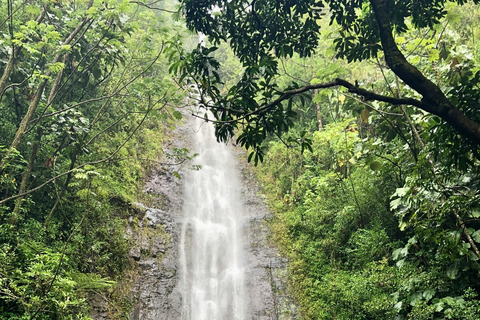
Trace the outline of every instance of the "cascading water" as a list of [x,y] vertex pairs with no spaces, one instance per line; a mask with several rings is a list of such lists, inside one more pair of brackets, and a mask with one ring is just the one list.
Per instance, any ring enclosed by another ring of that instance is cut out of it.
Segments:
[[184,203],[184,218],[179,249],[180,259],[182,302],[182,320],[246,320],[245,272],[242,263],[242,256],[243,248],[241,236],[242,212],[243,205],[240,195],[240,179],[239,174],[236,170],[236,160],[229,147],[215,141],[213,127],[206,123],[201,124],[197,122],[195,127],[200,127],[199,132],[194,135],[194,149],[199,155],[195,161],[203,167],[198,171],[192,171],[188,173],[185,182]]

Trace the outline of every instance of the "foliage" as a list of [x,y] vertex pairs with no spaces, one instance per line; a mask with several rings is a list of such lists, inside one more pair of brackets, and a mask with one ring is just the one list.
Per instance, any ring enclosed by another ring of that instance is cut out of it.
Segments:
[[[128,266],[129,243],[124,233],[125,221],[131,213],[130,202],[135,201],[145,173],[163,155],[162,144],[171,128],[181,120],[181,113],[174,108],[185,97],[168,74],[168,60],[164,54],[166,49],[177,44],[178,34],[184,34],[184,28],[165,13],[165,3],[151,7],[125,1],[28,1],[1,1],[0,20],[0,62],[2,75],[0,83],[0,319],[88,319],[89,310],[86,300],[87,292],[112,290],[117,280]],[[186,149],[166,160],[179,162],[192,157]]]
[[[302,104],[299,98],[293,98],[292,108],[301,118],[281,138],[269,136],[261,145],[265,161],[255,170],[275,216],[272,220],[273,239],[289,259],[290,289],[298,304],[301,319],[475,319],[479,317],[478,300],[479,285],[478,278],[478,148],[469,143],[436,117],[406,105],[397,105],[358,99],[344,89],[325,89],[311,94],[312,99]],[[475,75],[479,64],[476,45],[460,36],[464,27],[458,21],[478,12],[478,6],[469,4],[467,9],[449,4],[449,15],[432,29],[411,29],[398,36],[395,41],[408,53],[408,58],[453,99],[466,101],[458,104],[463,111],[471,107],[478,91]],[[321,83],[330,77],[345,77],[377,92],[397,96],[417,96],[415,92],[401,83],[395,73],[385,67],[382,58],[353,63],[341,60],[326,63],[332,43],[323,38],[319,44],[324,50],[305,60],[296,55],[282,62],[283,73],[275,78],[275,83],[283,85],[292,81],[304,83]],[[312,150],[304,150],[290,140],[300,136],[308,130]],[[459,61],[465,61],[465,69],[455,69]],[[444,40],[445,46],[442,53],[435,52]],[[319,118],[323,121],[323,128],[315,125]],[[406,20],[408,27],[414,22]]]
[[[440,117],[448,134],[439,135],[443,140],[454,141],[468,151],[477,150],[480,139],[478,112],[474,113],[474,102],[468,98],[478,94],[477,78],[462,72],[464,79],[474,84],[468,89],[465,83],[460,91],[452,92],[438,81],[440,72],[423,62],[436,62],[441,57],[459,62],[455,52],[447,49],[448,36],[443,43],[440,21],[446,17],[453,19],[454,14],[447,16],[447,9],[453,11],[454,5],[441,1],[404,1],[397,3],[377,0],[363,1],[267,1],[246,3],[242,1],[199,1],[183,0],[182,7],[189,28],[207,35],[210,45],[200,44],[170,71],[180,74],[180,79],[193,78],[200,90],[201,106],[212,111],[216,121],[216,134],[219,140],[226,141],[233,136],[236,129],[241,129],[237,139],[240,144],[253,152],[251,158],[257,163],[263,159],[262,143],[270,134],[281,135],[294,127],[293,120],[296,116],[292,105],[297,98],[304,107],[309,103],[309,91],[337,87],[342,87],[366,100],[374,100],[400,106],[407,105]],[[370,59],[382,59],[394,74],[397,84],[397,92],[374,91],[364,85],[367,81],[360,79],[347,80],[329,77],[322,82],[302,83],[291,81],[287,84],[276,81],[281,72],[281,59],[290,58],[297,54],[302,58],[312,56],[322,38],[333,34],[336,58],[345,58],[349,62],[362,61]],[[244,70],[237,82],[226,91],[221,91],[223,81],[215,53],[222,41],[227,42],[242,64]],[[424,41],[420,38],[406,43],[407,33],[422,32],[430,30],[435,34]],[[428,51],[428,57],[423,59],[421,54],[410,57],[419,47]],[[327,21],[336,27],[334,33],[325,26]],[[402,92],[400,87],[408,86],[409,90]],[[303,143],[302,149],[308,148],[308,143]],[[457,1],[461,6],[466,1]],[[434,37],[440,31],[440,38]],[[444,50],[439,49],[440,41]],[[461,96],[464,103],[458,101]]]

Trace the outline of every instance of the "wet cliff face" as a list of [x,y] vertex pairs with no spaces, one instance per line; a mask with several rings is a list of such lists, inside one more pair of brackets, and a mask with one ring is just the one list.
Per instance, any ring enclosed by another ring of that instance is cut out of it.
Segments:
[[128,232],[134,241],[135,245],[130,252],[130,256],[137,262],[137,271],[131,287],[131,298],[134,303],[129,319],[140,320],[156,320],[160,319],[171,320],[180,319],[180,312],[182,304],[181,297],[178,287],[177,267],[178,263],[178,246],[182,206],[181,189],[182,191],[181,181],[172,174],[173,168],[154,170],[149,177],[144,190],[151,200],[148,205],[136,204],[146,212],[137,229],[129,228]]
[[245,250],[245,256],[247,268],[246,272],[247,286],[250,298],[251,319],[260,320],[277,320],[298,319],[296,307],[287,291],[287,281],[288,277],[287,266],[287,261],[278,254],[278,250],[270,240],[268,222],[272,217],[263,198],[259,193],[259,185],[244,158],[244,150],[236,149],[237,156],[240,160],[239,166],[243,179],[242,193],[247,217],[244,224]]
[[[133,267],[123,281],[124,294],[131,305],[129,319],[140,320],[181,320],[182,298],[180,284],[178,245],[180,241],[183,215],[183,201],[184,179],[178,179],[172,172],[179,172],[182,177],[188,169],[171,166],[163,166],[152,171],[146,181],[144,191],[146,200],[143,204],[137,203],[137,214],[130,217],[126,234],[131,239],[132,247],[129,253]],[[286,291],[286,261],[279,256],[277,250],[269,240],[268,219],[272,217],[262,197],[258,195],[257,183],[245,161],[239,160],[238,169],[242,178],[241,192],[244,205],[244,216],[242,227],[245,249],[244,255],[246,269],[245,274],[245,281],[248,300],[248,319],[262,320],[273,319],[297,319],[295,308]],[[92,317],[97,320],[111,319],[105,307],[105,301],[96,297],[92,303],[94,311]],[[187,126],[180,130],[181,137],[187,137],[195,131]],[[174,146],[178,148],[189,147],[186,143],[189,139],[178,139]],[[242,158],[243,150],[231,148],[238,158]]]

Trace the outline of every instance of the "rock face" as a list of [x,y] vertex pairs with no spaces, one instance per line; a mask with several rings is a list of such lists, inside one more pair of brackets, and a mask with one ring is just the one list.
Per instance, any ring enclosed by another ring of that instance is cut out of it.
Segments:
[[[134,244],[129,254],[135,266],[127,282],[128,299],[132,307],[128,319],[139,320],[181,320],[182,299],[178,269],[179,260],[178,253],[178,245],[180,240],[183,214],[182,181],[176,177],[177,171],[182,177],[182,170],[189,170],[170,166],[153,169],[146,182],[144,191],[148,199],[144,204],[136,203],[138,215],[129,219],[127,234]],[[249,300],[249,320],[276,320],[297,319],[296,309],[286,291],[286,280],[288,275],[286,269],[286,261],[280,257],[276,249],[269,240],[268,220],[271,215],[262,197],[258,195],[258,184],[245,161],[239,161],[239,169],[243,177],[242,192],[244,203],[245,219],[243,225],[243,232],[245,248],[246,284]],[[108,319],[104,301],[98,301],[98,297],[92,299],[93,319],[99,320]],[[177,139],[175,148],[189,147],[183,144],[190,139]],[[189,135],[188,128],[182,128],[180,134],[185,137]],[[234,149],[240,159],[243,151],[238,149]]]
[[[243,179],[242,195],[244,199],[246,220],[244,226],[244,233],[246,249],[245,257],[247,268],[246,273],[247,287],[250,297],[251,320],[284,320],[297,318],[296,306],[288,295],[287,288],[287,261],[278,254],[278,250],[269,240],[269,232],[268,221],[272,216],[264,200],[259,194],[258,184],[246,161],[240,161],[239,165]],[[238,158],[242,158],[243,150],[236,150]]]
[[181,196],[181,181],[172,174],[171,170],[154,170],[145,186],[145,192],[151,196],[151,208],[138,203],[137,206],[144,210],[145,214],[136,231],[129,227],[128,233],[137,244],[130,250],[130,256],[137,261],[138,270],[131,287],[131,296],[135,302],[130,315],[130,319],[137,320],[157,320],[161,319],[170,320],[180,319],[181,297],[177,287],[178,282],[177,275],[178,254],[177,247],[181,224],[180,223],[182,203]]

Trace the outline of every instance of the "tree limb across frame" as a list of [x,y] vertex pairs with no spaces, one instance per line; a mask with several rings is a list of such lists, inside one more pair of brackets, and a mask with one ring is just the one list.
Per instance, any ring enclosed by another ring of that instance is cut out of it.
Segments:
[[[408,0],[400,2],[381,0],[349,1],[327,0],[314,0],[282,1],[267,0],[251,4],[252,11],[245,11],[244,4],[241,0],[207,0],[200,2],[192,0],[180,0],[181,10],[190,29],[205,34],[209,41],[209,45],[198,49],[185,59],[190,64],[183,76],[194,77],[203,85],[202,89],[216,102],[203,105],[214,112],[216,123],[235,126],[235,121],[244,119],[247,124],[252,121],[252,134],[258,134],[259,130],[253,130],[254,126],[263,126],[253,116],[277,110],[279,114],[267,125],[271,127],[278,125],[279,132],[286,132],[290,126],[280,114],[283,110],[279,103],[307,91],[338,86],[346,87],[349,92],[364,98],[397,105],[409,105],[439,117],[456,131],[459,137],[465,138],[467,145],[480,146],[480,119],[467,110],[472,106],[462,105],[428,78],[428,74],[420,70],[408,61],[395,41],[394,33],[401,34],[410,29],[433,28],[447,13],[446,1],[429,0],[422,1]],[[346,58],[348,62],[366,60],[383,55],[386,63],[393,73],[421,97],[400,99],[370,92],[339,78],[320,84],[308,85],[280,93],[272,84],[278,73],[278,61],[296,53],[302,58],[312,55],[318,46],[322,32],[319,23],[329,11],[331,22],[339,26],[339,32],[334,41],[337,58]],[[216,72],[218,61],[209,56],[222,41],[227,41],[246,71],[233,90],[224,95],[220,94],[221,83]],[[231,127],[217,129],[216,134],[222,141],[225,131],[233,132]],[[464,0],[453,0],[458,5],[465,4]],[[218,8],[214,15],[209,11],[213,6]],[[260,85],[264,78],[268,85]],[[259,94],[265,88],[266,96]]]
[[[343,79],[337,78],[332,81],[308,85],[295,89],[283,92],[279,97],[270,103],[254,111],[242,115],[235,119],[226,121],[216,120],[208,120],[209,122],[218,123],[233,123],[238,122],[248,117],[256,115],[262,115],[270,111],[281,103],[297,95],[317,89],[323,89],[341,86],[347,89],[351,93],[361,96],[366,101],[379,101],[397,105],[410,105],[418,107],[425,110],[426,107],[422,101],[412,98],[397,98],[378,94],[359,87]],[[211,108],[218,110],[231,111],[238,113],[242,112],[239,110],[215,106]]]

